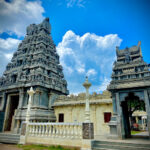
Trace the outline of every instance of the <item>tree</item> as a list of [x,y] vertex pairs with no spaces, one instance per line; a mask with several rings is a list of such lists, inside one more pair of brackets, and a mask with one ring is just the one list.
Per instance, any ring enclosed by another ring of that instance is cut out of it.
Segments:
[[143,100],[139,100],[139,97],[135,96],[133,93],[129,93],[129,96],[127,97],[126,98],[127,103],[128,107],[128,112],[129,114],[130,126],[133,122],[132,114],[136,111],[139,110],[141,111],[145,111],[145,104]]

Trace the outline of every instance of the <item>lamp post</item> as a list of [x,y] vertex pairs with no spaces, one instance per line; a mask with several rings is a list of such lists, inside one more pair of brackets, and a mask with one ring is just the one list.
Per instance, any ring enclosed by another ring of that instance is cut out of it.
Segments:
[[27,107],[26,118],[25,122],[26,126],[25,135],[25,139],[24,144],[25,144],[27,140],[28,130],[29,127],[28,126],[30,119],[30,112],[32,101],[33,96],[35,92],[31,86],[30,90],[27,91],[27,92],[29,95],[28,106]]
[[88,82],[88,78],[86,75],[86,79],[84,83],[83,84],[84,88],[85,86],[86,92],[86,99],[85,112],[85,121],[86,123],[90,122],[90,112],[89,99],[89,89],[91,85],[92,84]]
[[26,115],[26,122],[28,125],[30,118],[30,110],[32,102],[32,98],[35,92],[31,86],[30,90],[27,91],[28,95],[29,93],[29,98],[27,110]]

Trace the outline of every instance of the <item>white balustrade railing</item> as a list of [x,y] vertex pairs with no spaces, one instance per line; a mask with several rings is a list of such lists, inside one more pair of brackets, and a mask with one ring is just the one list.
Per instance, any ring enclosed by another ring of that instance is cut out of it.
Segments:
[[34,136],[47,137],[60,138],[77,139],[82,139],[82,123],[39,123],[35,122],[37,123],[29,123],[28,126],[28,132],[27,130],[28,136]]

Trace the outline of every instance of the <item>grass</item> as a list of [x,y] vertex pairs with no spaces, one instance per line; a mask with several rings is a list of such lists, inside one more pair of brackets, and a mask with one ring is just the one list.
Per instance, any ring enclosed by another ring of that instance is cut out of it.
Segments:
[[132,135],[134,135],[138,133],[141,133],[143,131],[133,131],[132,129],[131,134]]
[[76,148],[69,148],[71,149],[67,148],[64,148],[60,146],[51,146],[37,145],[19,145],[17,146],[23,150],[79,150]]

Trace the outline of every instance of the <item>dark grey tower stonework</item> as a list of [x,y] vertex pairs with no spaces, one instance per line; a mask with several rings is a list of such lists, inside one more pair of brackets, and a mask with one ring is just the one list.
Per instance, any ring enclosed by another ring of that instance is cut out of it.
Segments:
[[59,63],[59,57],[56,51],[56,47],[52,39],[51,34],[51,27],[49,22],[49,18],[45,18],[41,24],[35,25],[37,24],[32,24],[27,27],[27,32],[25,37],[23,41],[19,45],[17,50],[14,54],[11,61],[7,66],[5,71],[0,79],[0,131],[10,131],[19,132],[22,121],[25,121],[27,105],[28,103],[28,97],[27,90],[32,86],[36,93],[34,95],[32,102],[31,112],[30,116],[30,120],[34,122],[39,121],[45,122],[50,121],[55,121],[55,117],[53,108],[51,106],[58,95],[68,95],[67,84],[62,71],[62,67]]
[[118,46],[116,49],[117,59],[114,63],[112,76],[112,80],[109,86],[108,85],[108,90],[112,93],[113,107],[113,115],[109,124],[110,125],[110,129],[111,137],[121,138],[119,139],[127,138],[131,136],[131,132],[129,118],[128,107],[127,103],[128,99],[133,100],[135,99],[140,102],[143,101],[145,104],[147,115],[147,121],[148,131],[150,135],[150,76],[149,65],[145,62],[144,62],[141,51],[141,43],[139,42],[137,46],[132,46],[132,47],[121,50],[119,50]]

